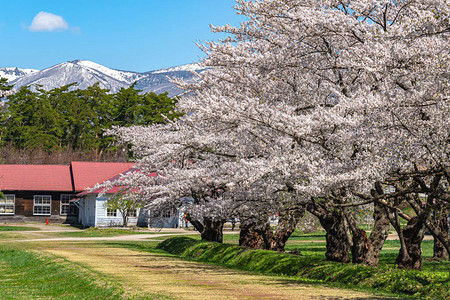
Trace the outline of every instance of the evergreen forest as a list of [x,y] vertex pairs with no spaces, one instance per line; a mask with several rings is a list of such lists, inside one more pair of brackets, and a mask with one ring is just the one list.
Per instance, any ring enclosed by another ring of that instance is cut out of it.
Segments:
[[[1,100],[0,113],[0,163],[66,163],[71,160],[118,161],[124,161],[128,159],[129,153],[125,146],[118,146],[113,137],[107,135],[104,131],[115,126],[147,125],[166,122],[181,115],[174,110],[178,99],[169,98],[167,94],[143,93],[133,85],[128,88],[122,88],[116,93],[112,93],[107,89],[103,89],[96,84],[86,89],[77,89],[75,83],[47,91],[38,86],[34,87],[25,86],[15,92],[12,86],[8,85],[6,79],[0,79]],[[125,147],[119,151],[118,147]]]

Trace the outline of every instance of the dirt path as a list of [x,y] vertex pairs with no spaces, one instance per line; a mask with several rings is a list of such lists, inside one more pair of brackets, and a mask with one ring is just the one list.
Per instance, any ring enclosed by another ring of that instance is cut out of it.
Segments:
[[159,234],[139,234],[123,235],[100,237],[63,237],[49,238],[51,237],[43,238],[34,238],[20,239],[8,240],[5,242],[53,242],[57,241],[64,242],[78,241],[82,242],[97,241],[156,241],[161,242],[161,240],[152,240],[152,238],[166,237],[180,235],[194,235],[198,233],[161,233]]
[[152,253],[147,253],[123,248],[97,247],[90,247],[85,245],[61,244],[55,247],[49,247],[45,250],[41,250],[64,258],[70,261],[82,264],[94,270],[110,276],[122,283],[126,291],[131,295],[137,294],[143,296],[150,294],[155,294],[176,299],[325,299],[383,299],[369,294],[345,290],[296,283],[290,280],[273,277],[256,275],[200,263],[181,260],[173,257]]

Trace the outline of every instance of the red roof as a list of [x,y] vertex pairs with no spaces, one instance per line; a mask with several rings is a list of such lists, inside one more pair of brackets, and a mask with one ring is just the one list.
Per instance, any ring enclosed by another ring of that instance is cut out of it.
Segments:
[[75,191],[83,191],[87,188],[92,187],[98,183],[101,183],[126,171],[132,168],[134,164],[132,163],[118,163],[96,162],[71,162],[73,178],[74,188]]
[[73,191],[70,169],[70,165],[0,165],[0,190],[6,191],[9,190],[13,190],[46,191]]
[[[89,194],[97,194],[102,192],[108,194],[114,194],[120,191],[125,186],[115,186],[108,190],[104,191],[104,189],[102,188],[90,191],[85,191],[78,194],[77,195],[77,196],[81,196]],[[121,173],[106,180],[104,181],[116,182],[114,181],[119,181],[122,175],[132,172],[138,171],[139,170],[135,168],[131,168],[122,173],[121,171]],[[148,174],[148,176],[155,177],[157,172],[153,172]]]

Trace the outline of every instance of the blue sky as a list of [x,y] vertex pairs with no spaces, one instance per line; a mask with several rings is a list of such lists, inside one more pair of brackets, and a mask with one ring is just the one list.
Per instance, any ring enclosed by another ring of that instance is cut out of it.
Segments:
[[68,60],[84,59],[93,61],[111,68],[142,72],[184,64],[198,61],[203,55],[194,43],[215,40],[220,37],[210,32],[209,24],[218,25],[232,24],[236,25],[243,20],[233,8],[235,0],[13,0],[0,0],[0,67],[12,67],[42,69]]

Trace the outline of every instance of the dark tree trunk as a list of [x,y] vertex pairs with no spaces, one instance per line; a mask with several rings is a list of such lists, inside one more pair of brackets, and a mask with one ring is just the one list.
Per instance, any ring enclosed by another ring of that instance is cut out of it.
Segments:
[[[433,260],[442,260],[447,259],[449,258],[449,254],[445,246],[439,239],[436,235],[433,235],[434,237]],[[436,219],[436,227],[444,237],[446,232],[448,238],[449,227],[447,213],[447,211],[444,207],[439,214]]]
[[440,240],[435,237],[434,238],[433,257],[432,259],[435,260],[445,260],[449,258],[448,252],[447,251],[443,243],[439,241]]
[[220,220],[216,220],[209,218],[204,218],[204,223],[203,221],[204,228],[202,232],[201,233],[202,240],[215,242],[222,243],[223,241],[223,226],[225,222],[226,221]]
[[427,220],[426,223],[427,228],[430,230],[436,242],[437,239],[441,244],[444,249],[445,247],[446,252],[450,254],[450,237],[448,231],[449,230],[445,231],[443,228],[435,226],[430,220]]
[[387,217],[387,209],[376,204],[374,206],[374,227],[369,237],[369,243],[371,247],[368,250],[365,261],[364,263],[368,265],[373,267],[377,267],[379,262],[379,255],[384,244],[387,238],[390,226],[389,221]]
[[215,220],[211,218],[203,218],[203,222],[196,220],[192,219],[190,215],[186,215],[186,220],[190,222],[199,233],[201,234],[202,240],[223,243],[223,226],[225,222],[224,220]]
[[278,251],[282,252],[285,251],[285,244],[294,231],[298,222],[305,213],[305,207],[300,207],[298,208],[286,210],[280,214],[277,229],[274,233],[272,230],[267,216],[257,219],[241,220],[240,227],[240,232],[239,245],[245,247],[256,249],[264,249]]
[[280,214],[277,229],[269,241],[268,245],[268,249],[281,252],[285,252],[285,246],[287,241],[294,231],[300,219],[304,216],[305,212],[305,207],[299,207],[291,210],[287,210]]
[[317,217],[326,232],[326,259],[330,261],[334,261],[347,263],[350,262],[350,246],[346,231],[344,216],[339,212],[335,210],[330,212],[322,203],[317,203],[313,199],[306,207],[309,212]]
[[[373,214],[374,222],[374,226],[370,235],[368,239],[369,246],[366,253],[364,259],[358,258],[361,260],[368,266],[377,267],[379,262],[379,255],[384,244],[388,236],[389,230],[390,229],[389,212],[387,207],[381,203],[375,200],[374,205],[374,210]],[[375,190],[371,191],[373,196],[381,195],[383,191],[380,184],[378,182],[375,186]]]
[[[411,258],[408,251],[408,248],[404,234],[404,232],[401,227],[401,224],[399,218],[399,214],[396,208],[391,208],[389,209],[395,213],[387,215],[389,216],[390,222],[396,231],[397,232],[400,244],[400,249],[398,257],[401,257],[402,261],[407,261],[411,260]],[[394,198],[394,206],[397,207],[399,203],[398,198]],[[401,185],[397,184],[396,184],[397,188],[402,186]],[[410,218],[409,217],[408,222],[412,219]]]
[[363,229],[358,228],[354,231],[351,232],[353,233],[352,238],[353,244],[351,248],[352,258],[352,262],[355,263],[367,263],[368,265],[368,254],[372,247],[370,243],[366,233]]
[[192,224],[195,230],[201,233],[202,231],[203,233],[204,228],[203,224],[200,221],[192,219],[193,218],[189,215],[186,215],[186,220]]
[[251,248],[256,249],[268,249],[267,245],[267,241],[271,238],[271,231],[270,224],[267,218],[262,218],[257,220],[253,219],[249,220],[244,220],[241,216],[240,229],[239,245],[243,247]]
[[326,231],[326,243],[327,241],[326,249],[327,247],[326,256],[327,260],[346,263],[350,262],[350,247],[346,233],[343,215],[335,211],[329,215],[324,218],[319,218],[321,224]]
[[365,231],[357,226],[357,223],[353,216],[350,213],[346,212],[345,215],[351,231],[352,235],[352,242],[351,246],[352,260],[353,263],[365,263],[367,258],[367,254],[371,248],[369,240]]
[[[441,246],[445,249],[447,254],[449,254],[450,252],[450,243],[449,228],[448,219],[443,219],[444,217],[442,219],[432,220],[432,218],[425,219],[425,222],[426,226],[429,230],[433,236],[436,244],[436,240],[440,242],[437,247],[439,247],[435,249],[439,251],[439,249],[440,245]],[[443,215],[447,215],[448,210],[446,209],[444,210],[445,214]]]
[[424,222],[420,218],[416,216],[411,219],[408,223],[402,230],[404,238],[407,255],[401,249],[395,263],[402,269],[408,269],[421,270],[422,256],[421,244],[424,236],[425,230],[425,226]]
[[[442,178],[442,174],[437,174],[433,176],[428,188],[425,180],[418,176],[413,178],[416,183],[420,186],[424,193],[428,193],[427,201],[422,205],[419,197],[407,197],[407,201],[416,212],[417,217],[412,218],[404,229],[405,233],[404,236],[411,262],[403,263],[406,259],[399,256],[396,262],[399,261],[399,267],[421,269],[421,252],[420,245],[422,241],[425,230],[425,226],[429,229],[435,239],[439,240],[443,247],[450,253],[450,240],[448,232],[448,221],[441,218],[447,215],[448,209],[439,197],[442,196],[442,191],[440,186],[440,182]],[[435,214],[434,218],[431,217],[433,212]],[[439,243],[436,247],[439,248]],[[440,224],[442,220],[444,223]]]

